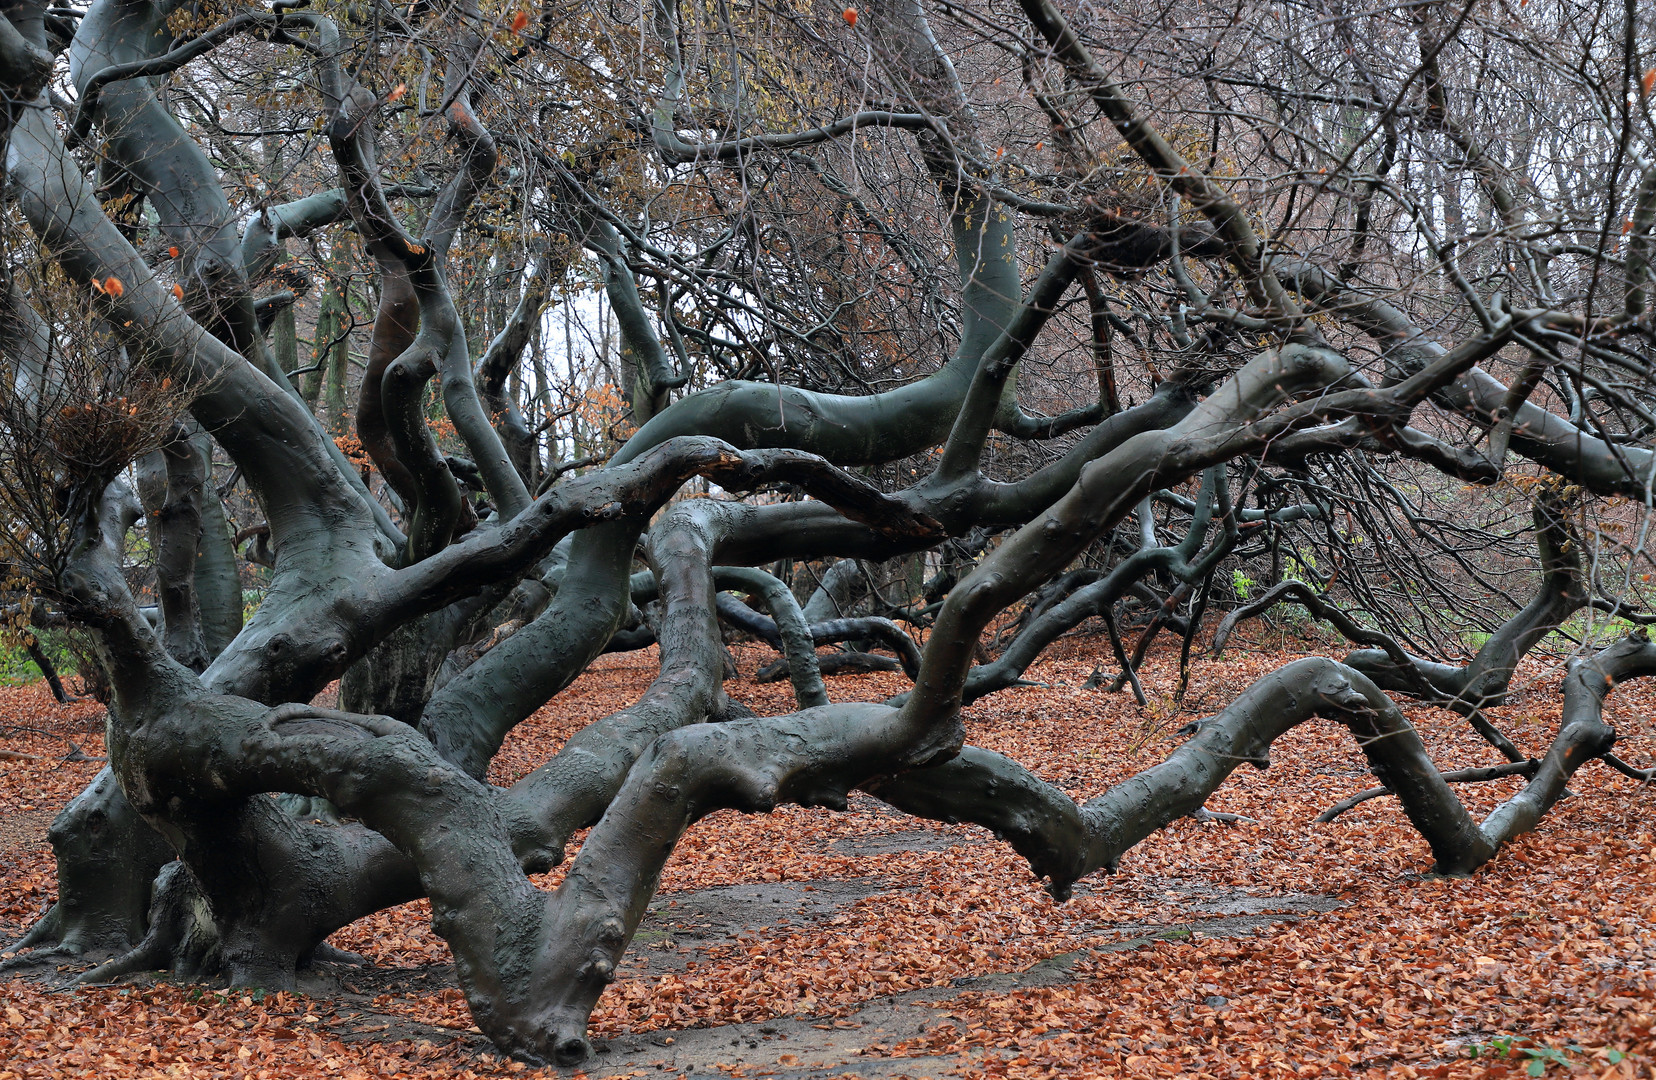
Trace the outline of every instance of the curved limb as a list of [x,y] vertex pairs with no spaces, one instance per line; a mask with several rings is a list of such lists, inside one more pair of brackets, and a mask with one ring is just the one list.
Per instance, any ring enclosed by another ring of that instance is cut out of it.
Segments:
[[[211,160],[158,99],[151,78],[120,77],[89,98],[85,113],[106,136],[100,151],[132,176],[157,214],[161,237],[181,251],[178,263],[184,310],[298,403],[297,393],[270,357],[255,316],[234,215]],[[62,162],[65,148],[54,132],[35,132],[23,174],[14,176],[26,191],[60,209],[89,202],[88,214],[59,226],[73,233],[72,246],[96,253],[88,267],[77,256],[59,260],[77,281],[114,275],[128,287],[151,272],[97,233],[103,215],[95,199],[83,200],[78,190],[86,185],[75,164]],[[108,70],[127,70],[157,62],[171,38],[165,6],[134,0],[100,0],[90,6],[69,49],[70,76],[82,92]],[[300,410],[306,433],[292,432],[289,438],[319,447],[335,471],[327,486],[343,482],[360,502],[352,511],[370,514],[383,538],[401,537],[354,469],[307,408]],[[111,323],[142,337],[157,322],[185,322],[165,300],[148,304],[150,311],[123,311]],[[257,491],[262,477],[220,432],[221,425],[196,402],[196,417],[236,459]],[[206,397],[226,399],[243,412],[254,399],[245,386],[223,387]],[[250,11],[244,18],[285,25],[283,16]],[[298,469],[285,479],[289,487],[309,475]],[[184,336],[188,329],[178,325],[168,336]],[[45,121],[45,111],[29,110]]]
[[859,786],[912,813],[987,824],[999,831],[1046,876],[1060,899],[1084,872],[1115,865],[1121,854],[1170,821],[1193,812],[1243,760],[1264,767],[1273,739],[1314,715],[1326,715],[1350,727],[1377,771],[1404,795],[1405,807],[1445,873],[1468,873],[1492,855],[1496,846],[1486,839],[1438,775],[1419,739],[1389,699],[1360,674],[1326,659],[1299,661],[1263,679],[1168,760],[1081,807],[1007,758],[959,745],[960,727],[874,705],[836,705],[778,718],[686,727],[660,738],[641,760],[584,844],[557,896],[556,926],[544,967],[567,973],[537,1014],[559,1035],[555,1044],[563,1060],[585,1055],[585,1021],[648,906],[669,853],[689,824],[717,808],[766,813],[783,801],[843,808],[848,789]]
[[[767,639],[773,639],[786,658],[788,671],[799,708],[810,708],[829,704],[818,664],[812,630],[807,626],[798,602],[786,585],[772,575],[755,568],[737,567],[719,567],[714,572],[715,585],[721,588],[739,587],[761,597],[771,614],[771,632]],[[731,604],[719,603],[719,610],[722,615],[734,607],[746,607],[735,600]],[[715,602],[725,600],[721,594]]]
[[[1614,445],[1526,399],[1512,414],[1510,449],[1599,495],[1619,494],[1642,502],[1656,466],[1656,451],[1633,445]],[[1369,334],[1386,350],[1385,357],[1395,377],[1405,376],[1447,355],[1442,345],[1428,337],[1400,311],[1383,300],[1361,293],[1313,264],[1297,263],[1280,265],[1275,270],[1282,280],[1318,309],[1327,312]],[[1476,366],[1435,395],[1440,404],[1488,430],[1499,424],[1511,393],[1508,386]]]
[[691,823],[719,808],[765,813],[783,802],[844,808],[847,791],[875,774],[923,764],[956,750],[960,727],[917,727],[895,710],[872,704],[842,704],[804,711],[790,716],[694,725],[664,735],[652,744],[585,841],[557,895],[554,921],[536,959],[546,990],[536,1014],[553,1033],[559,1061],[572,1062],[588,1054],[585,1032],[588,1017],[645,912],[669,853]]
[[[108,766],[59,813],[48,832],[56,860],[59,900],[12,948],[34,950],[0,966],[31,966],[57,958],[101,957],[126,952],[144,936],[152,881],[160,867],[174,858],[173,848],[132,808]],[[142,511],[137,500],[123,484],[112,484],[103,497],[95,544],[113,536],[101,557],[110,558]]]
[[[864,785],[864,789],[904,811],[944,821],[972,821],[994,829],[1023,855],[1057,898],[1064,898],[1074,881],[1100,867],[1113,870],[1122,853],[1151,832],[1198,806],[1243,760],[1265,768],[1269,742],[1314,714],[1348,725],[1388,791],[1397,794],[1411,822],[1431,846],[1439,873],[1466,874],[1480,867],[1505,842],[1534,827],[1563,794],[1569,776],[1585,762],[1606,754],[1616,735],[1602,720],[1603,701],[1618,682],[1656,673],[1656,649],[1642,632],[1573,664],[1564,689],[1564,721],[1545,760],[1439,774],[1414,731],[1382,690],[1357,670],[1320,657],[1296,661],[1259,681],[1215,718],[1198,723],[1196,736],[1162,763],[1078,807],[1070,797],[1003,756],[969,746],[947,764]],[[1497,775],[1531,775],[1530,783],[1476,826],[1446,782],[1487,779]],[[1370,795],[1366,792],[1347,801],[1353,805]],[[1317,820],[1335,817],[1332,809]]]
[[491,340],[477,364],[477,380],[482,400],[495,422],[514,466],[531,490],[538,489],[540,465],[536,435],[528,426],[511,396],[506,391],[507,376],[517,366],[539,320],[547,299],[552,277],[552,260],[543,258],[525,271],[519,301],[496,336]]
[[[1307,350],[1259,357],[1172,431],[1142,436],[1088,469],[1067,498],[1002,544],[949,597],[926,647],[916,691],[901,709],[862,705],[830,706],[780,718],[681,728],[659,738],[638,763],[587,840],[558,895],[570,897],[558,912],[559,932],[541,959],[545,969],[564,973],[548,1003],[536,1014],[559,1035],[554,1044],[565,1058],[585,1054],[585,1021],[657,884],[662,865],[688,823],[718,807],[768,810],[781,800],[842,806],[848,787],[952,757],[960,747],[959,701],[974,642],[991,617],[1031,586],[1059,572],[1085,544],[1157,487],[1214,463],[1202,460],[1206,453],[1233,455],[1247,423],[1295,393],[1325,386],[1346,373],[1342,359]],[[1461,821],[1440,810],[1429,780],[1398,769],[1384,775],[1401,789],[1421,788],[1421,827],[1445,848],[1444,862],[1459,867],[1451,841],[1476,830],[1450,796]],[[1223,762],[1233,768],[1239,751],[1265,752],[1250,726],[1232,734]],[[1278,717],[1303,686],[1285,684],[1268,713]],[[1346,684],[1327,692],[1351,712],[1356,693]],[[1356,712],[1358,724],[1372,724],[1373,712]],[[1403,740],[1378,739],[1385,746],[1403,746]]]
[[1010,381],[1018,363],[1052,314],[1082,265],[1078,250],[1087,238],[1082,235],[1061,248],[1047,262],[1024,303],[980,359],[970,385],[956,415],[928,485],[942,487],[977,474],[983,450],[1009,391],[1015,391]]
[[209,669],[220,687],[242,686],[253,694],[272,680],[267,662],[289,650],[282,623],[328,599],[314,588],[316,567],[367,584],[387,571],[377,555],[383,536],[362,495],[345,481],[312,414],[188,317],[100,208],[94,192],[67,157],[44,109],[29,109],[14,130],[8,168],[26,218],[72,279],[83,283],[116,275],[125,285],[121,293],[101,296],[109,325],[157,371],[185,387],[200,388],[191,409],[208,433],[231,454],[267,510],[278,566],[271,592],[292,592],[300,607],[279,612],[267,604]]
[[868,592],[868,584],[858,560],[842,558],[836,561],[824,572],[803,606],[803,615],[809,624],[849,615],[855,603]]
[[641,426],[668,407],[667,392],[688,383],[688,374],[674,372],[641,298],[619,234],[608,222],[593,217],[586,224],[586,246],[597,254],[604,270],[606,296],[616,317],[623,370],[631,381],[631,412],[634,422]]
[[819,645],[837,643],[854,640],[878,642],[895,654],[901,669],[911,680],[917,677],[921,658],[919,646],[915,644],[913,638],[893,621],[882,616],[861,616],[812,624],[810,630],[813,642]]
[[1441,873],[1469,873],[1495,852],[1438,773],[1417,734],[1386,695],[1361,673],[1324,658],[1305,658],[1261,678],[1164,761],[1081,805],[1004,756],[972,747],[942,766],[885,779],[864,789],[906,812],[942,820],[970,821],[990,827],[1015,847],[1058,899],[1066,899],[1075,881],[1100,868],[1113,871],[1124,853],[1157,830],[1199,808],[1233,770],[1245,762],[1262,769],[1268,767],[1270,743],[1299,724],[1318,716],[1346,725],[1378,774],[1398,791],[1408,817],[1430,845]]
[[[572,680],[611,640],[630,603],[633,550],[644,520],[634,512],[648,513],[667,499],[680,481],[675,479],[661,487],[654,503],[623,504],[613,523],[577,533],[571,545],[568,568],[555,600],[548,608],[441,688],[428,704],[422,727],[472,733],[453,738],[497,747],[507,732]],[[717,541],[732,563],[765,560],[765,554],[750,560],[744,548],[751,541],[765,550],[784,539],[802,545],[806,558],[843,545],[886,543],[908,551],[934,541],[942,531],[929,516],[811,455],[779,451],[736,452],[712,439],[681,439],[662,446],[629,465],[615,465],[554,487],[536,505],[562,506],[559,500],[595,483],[604,490],[630,472],[695,446],[710,459],[696,471],[729,490],[745,490],[768,480],[796,482],[824,503],[792,503],[779,517],[737,504],[720,502],[720,514],[740,516],[739,524],[722,530]],[[478,571],[475,545],[485,546],[488,539],[469,539],[405,572],[417,578],[430,572],[437,580]],[[528,514],[529,522],[507,525],[504,535],[534,530],[535,514]],[[578,506],[606,505],[591,496]]]
[[[949,225],[962,293],[961,337],[957,351],[934,375],[896,389],[863,397],[818,393],[767,383],[728,381],[678,400],[645,423],[613,460],[623,461],[676,434],[707,434],[746,446],[790,446],[819,453],[843,465],[875,463],[905,457],[943,441],[949,433],[982,356],[1002,338],[1018,312],[1021,291],[1016,262],[1016,216],[998,209],[987,197],[953,197],[957,176],[951,167],[937,177],[951,207]],[[945,98],[954,73],[926,27],[918,5],[903,3],[894,28],[920,64],[934,71]],[[963,102],[956,82],[952,95]]]
[[[296,820],[261,793],[227,806],[202,801],[201,789],[188,784],[158,805],[155,777],[146,771],[152,755],[183,753],[183,768],[190,768],[191,739],[209,737],[216,724],[215,703],[260,711],[255,701],[208,694],[196,677],[169,656],[131,600],[120,567],[119,538],[134,514],[118,485],[110,486],[95,522],[84,514],[62,602],[70,616],[97,628],[115,676],[109,735],[111,769],[53,825],[65,833],[58,849],[63,900],[31,938],[31,944],[66,940],[85,952],[90,931],[97,951],[123,953],[92,978],[165,961],[186,974],[225,975],[254,985],[291,986],[293,973],[331,931],[369,912],[419,896],[418,881],[407,861],[378,836],[358,826],[319,829]],[[172,876],[151,905],[150,879],[177,850],[191,872]],[[147,934],[143,929],[145,907],[150,907]]]
[[[461,330],[440,270],[440,252],[407,236],[386,201],[370,137],[380,101],[344,73],[336,57],[323,64],[325,98],[329,99],[329,136],[356,229],[373,255],[381,275],[382,291],[374,326],[370,372],[358,401],[358,425],[367,449],[405,504],[409,527],[404,559],[416,563],[447,546],[462,516],[461,494],[424,419],[423,392]],[[337,37],[331,21],[310,17],[326,41]],[[449,191],[468,182],[465,168],[450,182]]]
[[[954,713],[969,674],[975,644],[990,619],[1025,593],[1062,571],[1087,543],[1115,524],[1152,492],[1264,443],[1288,417],[1306,412],[1303,405],[1280,411],[1273,424],[1264,424],[1265,416],[1295,395],[1325,388],[1344,379],[1351,369],[1343,357],[1328,350],[1290,346],[1258,355],[1172,427],[1135,436],[1085,467],[1069,492],[985,557],[972,574],[951,592],[930,635],[916,689],[903,707],[906,713],[929,714],[939,720]],[[1338,393],[1321,397],[1312,407],[1340,406]]]
[[[911,679],[918,673],[920,650],[911,637],[889,619],[876,616],[863,616],[817,622],[806,628],[812,645],[834,644],[850,640],[875,639],[892,650],[898,657],[897,664]],[[758,614],[734,598],[723,594],[717,598],[720,617],[738,628],[761,638],[786,656],[790,656],[775,621]],[[726,568],[720,567],[721,579]]]
[[1642,629],[1595,654],[1572,663],[1563,688],[1563,712],[1559,733],[1529,784],[1514,797],[1495,809],[1481,828],[1496,844],[1533,829],[1542,816],[1564,795],[1569,777],[1582,765],[1607,753],[1616,740],[1616,733],[1602,718],[1604,701],[1615,686],[1628,679],[1656,674],[1656,648]]
[[399,457],[399,442],[392,437],[387,407],[387,377],[390,366],[413,345],[419,326],[418,302],[411,279],[399,260],[379,258],[376,252],[376,261],[380,272],[378,305],[371,328],[367,364],[359,389],[354,424],[364,449],[407,513],[412,514],[419,504],[420,482],[414,470]]
[[[1291,578],[1272,587],[1256,599],[1228,613],[1214,633],[1211,655],[1218,656],[1238,622],[1261,614],[1287,599],[1301,605],[1314,617],[1331,623],[1342,635],[1352,642],[1372,647],[1349,655],[1346,661],[1382,683],[1388,690],[1454,706],[1458,698],[1445,688],[1456,683],[1464,669],[1428,661],[1409,654],[1391,636],[1363,627],[1338,607],[1325,601],[1310,585]],[[1492,726],[1476,706],[1467,707],[1463,701],[1459,709],[1478,733],[1514,763],[1530,760],[1507,737]]]
[[[387,366],[380,388],[380,404],[386,419],[385,431],[394,450],[395,461],[412,476],[412,486],[403,499],[408,512],[408,544],[403,555],[406,563],[416,563],[447,547],[466,518],[462,492],[446,464],[426,421],[424,398],[426,384],[438,373],[440,355],[448,354],[447,342],[421,343],[421,335],[447,336],[431,330],[429,320],[421,319],[422,327],[412,344]],[[432,293],[415,285],[414,294]]]
[[[817,657],[819,673],[823,676],[848,673],[893,672],[901,670],[901,665],[896,659],[873,653],[850,651],[837,651]],[[753,676],[754,682],[763,684],[781,681],[790,677],[790,667],[785,657],[758,669]]]
[[[485,21],[475,0],[463,0],[459,8],[466,28],[452,38],[446,51],[442,109],[451,135],[464,156],[460,166],[436,200],[426,227],[426,240],[443,263],[466,212],[492,177],[499,160],[498,147],[473,110],[472,98],[486,42],[480,28]],[[503,517],[510,519],[530,503],[529,487],[519,474],[480,399],[464,331],[445,289],[444,297],[448,308],[443,321],[454,323],[447,347],[437,358],[445,409],[483,478],[485,489]]]
[[[1162,547],[1153,544],[1153,529],[1145,547],[1119,562],[1104,578],[1077,589],[1033,619],[994,662],[974,668],[967,680],[963,699],[969,702],[1018,683],[1027,668],[1051,642],[1090,617],[1108,612],[1129,589],[1152,571],[1162,571],[1188,584],[1202,579],[1233,549],[1239,533],[1224,488],[1223,465],[1207,471],[1201,491],[1191,506],[1192,518],[1186,537],[1177,545]],[[1201,550],[1214,512],[1220,513],[1224,531],[1213,544]],[[1151,527],[1147,502],[1139,508],[1145,527]],[[1126,663],[1119,681],[1124,683],[1137,663]]]
[[1501,469],[1485,455],[1473,448],[1451,445],[1416,428],[1405,425],[1394,425],[1389,432],[1376,432],[1357,417],[1324,427],[1292,433],[1271,446],[1263,458],[1266,463],[1304,470],[1307,457],[1352,449],[1366,449],[1382,454],[1393,453],[1426,463],[1439,471],[1471,484],[1488,485],[1498,482],[1502,475]]
[[[330,142],[357,229],[387,277],[405,277],[415,306],[409,309],[407,291],[399,288],[382,298],[381,314],[396,324],[381,341],[384,353],[405,339],[417,309],[419,326],[406,346],[386,364],[379,389],[391,454],[413,477],[413,521],[405,557],[414,563],[447,545],[462,517],[461,497],[424,421],[421,398],[425,383],[440,373],[446,408],[502,515],[511,517],[528,505],[529,494],[478,400],[463,330],[441,268],[461,216],[492,172],[497,158],[493,142],[472,113],[468,89],[480,40],[474,30],[460,34],[447,59],[444,114],[465,156],[462,165],[439,195],[427,225],[429,236],[417,244],[402,228],[389,206],[370,139],[381,102],[342,70],[336,27],[324,17],[300,11],[289,18],[314,28],[319,35],[324,95],[328,102]],[[383,454],[386,448],[377,442],[371,453]]]
[[1641,783],[1650,783],[1656,780],[1656,767],[1639,770],[1628,764],[1616,755],[1612,753],[1604,753],[1601,758],[1607,765],[1626,776]]
[[46,4],[42,2],[12,3],[0,18],[0,86],[4,91],[5,104],[0,110],[0,155],[4,154],[6,139],[20,106],[35,99],[47,85],[53,64],[52,54],[47,47],[44,17]]

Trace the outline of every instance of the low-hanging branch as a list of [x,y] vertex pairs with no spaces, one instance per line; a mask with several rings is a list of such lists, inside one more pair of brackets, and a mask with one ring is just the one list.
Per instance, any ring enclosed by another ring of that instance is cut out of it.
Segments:
[[[812,623],[805,627],[813,647],[850,641],[874,641],[890,649],[897,656],[897,665],[912,679],[919,671],[920,650],[912,638],[891,620],[880,616],[854,616]],[[734,597],[721,593],[718,599],[719,616],[736,628],[759,637],[784,654],[791,667],[794,654],[785,644],[777,623],[753,611]],[[721,567],[720,575],[723,582],[725,570]],[[741,580],[733,577],[731,581],[736,584]]]
[[[1576,662],[1566,683],[1564,722],[1543,761],[1439,774],[1414,730],[1382,690],[1356,670],[1323,658],[1301,659],[1263,678],[1214,718],[1201,722],[1194,737],[1165,761],[1081,805],[1004,756],[969,746],[947,764],[864,785],[866,790],[905,812],[946,821],[968,821],[988,826],[1014,846],[1057,899],[1067,897],[1074,882],[1098,868],[1114,871],[1123,853],[1152,832],[1202,806],[1227,775],[1244,762],[1266,769],[1269,744],[1283,733],[1317,715],[1349,727],[1388,792],[1397,795],[1409,820],[1430,844],[1439,873],[1468,874],[1492,857],[1501,844],[1532,828],[1562,795],[1567,780],[1582,764],[1607,752],[1616,735],[1602,720],[1603,701],[1616,682],[1656,672],[1656,648],[1640,634]],[[1500,775],[1529,775],[1530,783],[1476,826],[1446,783],[1487,779]],[[1343,803],[1317,819],[1328,822],[1349,805]],[[1372,795],[1365,793],[1347,801],[1352,806]]]
[[1296,602],[1317,618],[1330,622],[1346,639],[1367,647],[1350,654],[1345,662],[1367,674],[1388,691],[1403,693],[1447,707],[1467,717],[1477,732],[1516,764],[1530,760],[1508,737],[1495,728],[1482,713],[1485,708],[1502,704],[1518,665],[1533,647],[1589,603],[1579,542],[1569,527],[1566,506],[1549,487],[1537,491],[1532,510],[1541,574],[1532,600],[1492,633],[1469,664],[1459,666],[1433,662],[1410,654],[1389,635],[1361,625],[1307,584],[1296,580],[1282,581],[1256,599],[1229,612],[1215,631],[1211,653],[1219,655],[1238,622],[1257,616],[1286,601]]
[[[1495,766],[1460,769],[1442,773],[1442,778],[1448,783],[1471,783],[1486,782],[1514,776],[1532,776],[1540,766],[1539,760],[1532,759],[1521,762],[1509,762]],[[1380,786],[1362,791],[1335,804],[1314,819],[1318,823],[1332,822],[1344,813],[1366,802],[1393,793],[1389,787]]]
[[[1158,571],[1187,584],[1202,580],[1233,550],[1240,534],[1226,491],[1223,466],[1207,470],[1201,490],[1191,507],[1192,518],[1186,537],[1174,546],[1149,545],[1121,560],[1105,577],[1076,589],[1035,617],[993,663],[976,667],[968,677],[964,695],[968,702],[1017,683],[1026,669],[1050,643],[1090,617],[1112,612],[1117,601],[1149,574]],[[1222,526],[1219,536],[1204,548],[1207,531],[1216,512]],[[1119,680],[1126,681],[1135,664],[1128,659]],[[1149,521],[1150,508],[1146,502],[1137,509],[1143,520]]]

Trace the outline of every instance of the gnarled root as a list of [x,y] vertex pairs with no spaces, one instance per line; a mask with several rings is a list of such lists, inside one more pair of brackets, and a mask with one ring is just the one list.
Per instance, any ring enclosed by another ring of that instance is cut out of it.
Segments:
[[148,932],[135,947],[108,962],[82,973],[75,982],[93,984],[113,982],[136,972],[166,969],[183,982],[209,979],[218,974],[221,941],[210,910],[197,882],[182,862],[175,861],[165,866],[154,882]]
[[67,960],[93,961],[128,952],[145,936],[152,885],[160,868],[175,857],[172,848],[130,806],[109,768],[105,768],[55,819],[48,833],[56,857],[59,898],[50,911],[8,950],[28,950],[0,964],[0,970],[60,964]]

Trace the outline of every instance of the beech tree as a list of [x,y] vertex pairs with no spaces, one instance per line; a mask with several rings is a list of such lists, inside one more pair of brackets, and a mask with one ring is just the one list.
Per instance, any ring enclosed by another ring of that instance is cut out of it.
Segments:
[[[1615,756],[1602,705],[1616,682],[1656,671],[1641,630],[1605,645],[1605,627],[1644,624],[1656,429],[1650,251],[1656,204],[1651,11],[1583,1],[1343,6],[876,0],[857,8],[762,2],[353,3],[0,0],[6,216],[0,228],[8,601],[12,624],[82,628],[109,687],[108,767],[52,825],[60,896],[10,964],[79,963],[93,982],[147,969],[276,989],[337,954],[330,933],[382,908],[427,895],[479,1029],[519,1059],[569,1064],[589,1053],[585,1026],[686,827],[715,810],[844,805],[857,789],[917,816],[987,825],[1025,856],[1055,898],[1204,801],[1240,763],[1265,767],[1274,738],[1318,716],[1342,727],[1427,843],[1437,872],[1468,875],[1545,816],[1588,762],[1651,778]],[[1187,663],[1205,616],[1228,610],[1213,639],[1290,603],[1358,646],[1341,660],[1308,654],[1252,686],[1150,770],[1081,804],[1009,758],[966,744],[962,708],[1011,685],[1056,637],[1098,617],[1112,644],[1099,669],[1122,690],[1160,632],[1177,634]],[[502,741],[606,651],[656,645],[660,669],[649,690],[510,787],[486,780]],[[1437,769],[1393,694],[1460,711],[1528,782],[1478,823]],[[1553,744],[1523,748],[1485,715],[1539,644],[1573,654]],[[726,632],[768,639],[783,656],[799,711],[756,717],[724,695]],[[884,704],[834,702],[817,645],[892,652],[914,689]],[[596,287],[618,346],[597,366],[548,368],[548,338],[591,313]],[[531,882],[591,828],[556,892]],[[868,583],[869,568],[901,557],[913,572]],[[249,613],[241,575],[267,575]],[[308,704],[339,678],[340,709]]]

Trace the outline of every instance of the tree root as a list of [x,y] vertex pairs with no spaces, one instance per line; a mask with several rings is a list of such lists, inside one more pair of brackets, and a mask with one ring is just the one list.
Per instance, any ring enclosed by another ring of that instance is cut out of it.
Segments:
[[59,898],[50,911],[6,951],[29,950],[0,963],[0,972],[71,960],[93,960],[124,954],[145,937],[152,886],[161,867],[175,858],[171,847],[130,806],[109,768],[105,768],[55,819],[48,833],[56,858]]
[[205,897],[184,864],[176,861],[167,865],[155,880],[148,931],[142,940],[129,951],[79,975],[74,984],[110,984],[136,972],[167,969],[180,981],[209,980],[221,974],[221,941]]

